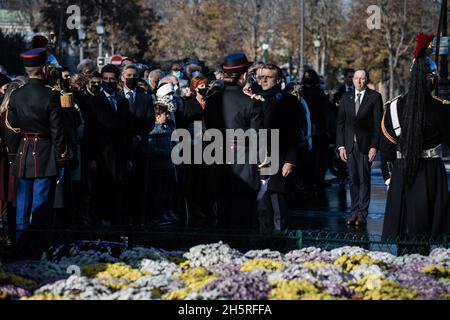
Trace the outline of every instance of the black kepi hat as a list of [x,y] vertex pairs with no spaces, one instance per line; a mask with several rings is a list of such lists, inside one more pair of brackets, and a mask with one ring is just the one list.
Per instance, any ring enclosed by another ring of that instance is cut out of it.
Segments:
[[224,61],[224,62],[221,66],[223,71],[226,73],[242,73],[246,71],[251,65],[251,61],[250,63],[244,53],[235,53],[225,56]]
[[36,48],[25,52],[21,54],[23,61],[25,67],[36,67],[45,66],[47,61],[47,53],[45,48]]

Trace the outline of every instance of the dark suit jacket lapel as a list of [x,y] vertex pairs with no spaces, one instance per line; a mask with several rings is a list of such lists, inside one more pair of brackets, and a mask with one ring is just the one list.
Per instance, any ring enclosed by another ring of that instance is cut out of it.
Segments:
[[350,114],[351,116],[352,114],[354,119],[356,116],[356,112],[355,107],[356,109],[355,100],[355,91],[353,91],[350,96],[349,98]]
[[100,104],[105,106],[105,112],[110,113],[114,112],[113,111],[113,106],[111,104],[110,99],[106,96],[107,95],[103,92],[102,91],[101,98],[103,102],[103,103]]

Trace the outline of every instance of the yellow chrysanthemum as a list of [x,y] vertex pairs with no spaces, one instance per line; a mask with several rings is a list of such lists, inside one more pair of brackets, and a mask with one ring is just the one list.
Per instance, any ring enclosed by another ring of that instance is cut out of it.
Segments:
[[188,288],[184,288],[184,289],[177,290],[166,294],[161,298],[164,300],[182,300],[186,299],[188,295],[192,292],[192,290]]
[[5,272],[4,270],[0,269],[0,285],[14,285],[19,287],[28,288],[32,288],[37,286],[36,282],[16,275],[12,273]]
[[285,267],[285,265],[282,261],[267,259],[255,259],[247,261],[241,266],[240,272],[249,272],[255,270],[265,270],[276,271],[281,269]]
[[180,274],[174,277],[176,279],[182,281],[187,287],[194,291],[197,291],[201,289],[209,283],[217,279],[218,275],[212,273],[203,267],[198,267],[191,269],[187,270]]
[[40,294],[29,297],[23,297],[19,300],[75,300],[70,298],[69,298],[58,295],[57,295],[50,293],[46,293],[44,294]]
[[269,299],[274,300],[332,300],[337,299],[330,294],[324,292],[319,288],[313,284],[306,281],[294,280],[289,281],[282,281],[273,283],[274,287],[269,294]]
[[143,273],[138,270],[131,267],[123,263],[118,263],[112,264],[106,263],[108,264],[98,264],[86,266],[82,267],[82,274],[88,277],[93,278],[97,278],[102,279],[104,278],[121,279],[129,281],[135,281],[144,276],[150,274]]
[[332,265],[331,264],[323,262],[304,262],[303,265],[308,268],[314,270],[323,267],[328,266]]
[[359,254],[351,256],[350,256],[346,254],[341,256],[333,263],[337,266],[341,267],[345,272],[349,272],[358,267],[362,265],[377,265],[381,268],[385,269],[386,265],[382,262],[379,260],[372,259],[369,255],[365,254]]
[[388,279],[383,276],[379,275],[369,275],[349,285],[349,286],[362,295],[363,299],[368,300],[412,300],[418,297],[419,293],[416,291],[412,291],[406,288],[400,287],[395,281]]
[[438,278],[441,280],[449,280],[450,282],[450,268],[446,268],[445,266],[439,265],[429,265],[420,271],[423,273],[428,274],[429,274]]
[[185,299],[188,295],[192,293],[197,292],[203,288],[208,284],[218,278],[218,275],[210,272],[204,267],[198,267],[192,269],[186,270],[182,273],[175,276],[175,279],[183,282],[186,286],[185,288],[178,290],[165,294],[162,298],[165,300],[181,300]]

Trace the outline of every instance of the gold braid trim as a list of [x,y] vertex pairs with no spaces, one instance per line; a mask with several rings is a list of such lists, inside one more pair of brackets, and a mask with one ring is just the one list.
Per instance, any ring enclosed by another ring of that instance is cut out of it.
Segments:
[[5,123],[8,129],[12,130],[13,132],[17,134],[21,132],[20,128],[13,128],[10,124],[8,120],[8,109],[6,112]]
[[385,126],[385,118],[386,112],[384,112],[381,125],[382,130],[383,134],[389,141],[395,145],[397,145],[397,141],[389,134]]

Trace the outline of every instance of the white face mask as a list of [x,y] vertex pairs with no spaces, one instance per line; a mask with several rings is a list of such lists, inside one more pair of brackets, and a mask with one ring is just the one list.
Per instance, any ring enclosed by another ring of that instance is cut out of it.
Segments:
[[173,75],[179,79],[180,77],[181,79],[181,71],[173,71],[172,74]]
[[173,95],[169,95],[168,94],[167,99],[169,102],[173,102],[174,98]]

